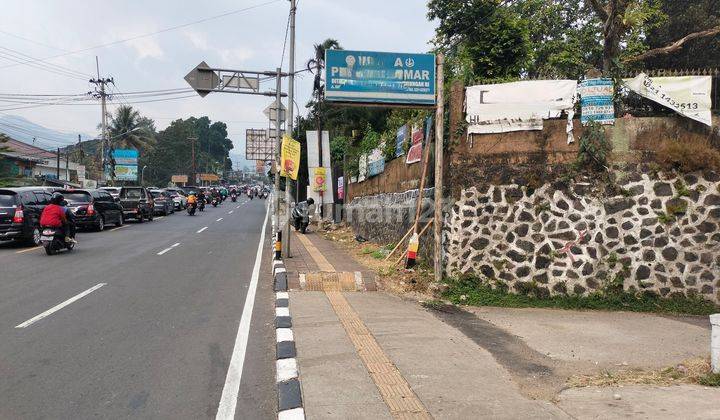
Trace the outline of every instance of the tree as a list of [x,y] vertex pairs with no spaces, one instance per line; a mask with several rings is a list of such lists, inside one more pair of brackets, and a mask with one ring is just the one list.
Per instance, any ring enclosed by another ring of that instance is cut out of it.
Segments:
[[659,28],[666,21],[667,16],[663,11],[662,6],[671,0],[585,0],[603,23],[603,48],[602,69],[605,73],[610,74],[620,67],[620,62],[629,63],[641,62],[656,57],[675,53],[679,51],[687,44],[693,41],[720,35],[720,23],[715,22],[707,23],[714,26],[700,28],[695,26],[690,27],[690,32],[679,38],[675,38],[666,45],[640,51],[634,51],[632,47],[644,44],[645,37],[647,33]]
[[512,9],[505,5],[511,3],[507,0],[500,2],[493,0],[430,0],[428,4],[428,19],[437,19],[439,23],[432,41],[436,51],[444,53],[446,57],[446,73],[452,78],[459,78],[467,83],[474,82],[479,78],[514,78],[520,76],[527,65],[531,55],[528,26]]
[[116,111],[115,115],[111,117],[110,124],[108,128],[110,139],[110,145],[118,146],[114,148],[130,148],[138,150],[145,150],[152,146],[154,142],[154,122],[150,119],[141,116],[139,112],[131,107],[123,105],[119,107]]
[[9,137],[3,133],[0,133],[0,177],[9,175],[9,171],[8,166],[9,168],[8,159],[1,153],[12,151],[9,147],[5,145],[9,139]]

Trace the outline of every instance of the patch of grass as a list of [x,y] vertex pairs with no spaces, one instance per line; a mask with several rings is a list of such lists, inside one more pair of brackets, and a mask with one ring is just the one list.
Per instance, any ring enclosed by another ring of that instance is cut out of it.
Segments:
[[443,301],[434,299],[435,300],[427,300],[422,302],[421,305],[426,308],[436,310],[444,308],[446,305]]
[[691,192],[683,181],[684,180],[678,179],[674,184],[677,193],[676,194],[677,197],[689,197],[691,193]]
[[535,206],[535,215],[539,215],[545,212],[549,212],[551,209],[550,203],[546,201],[543,201]]
[[657,212],[658,221],[663,224],[670,224],[674,222],[676,220],[674,215],[663,212],[659,212],[658,214]]
[[384,259],[387,254],[388,253],[381,249],[380,249],[371,253],[370,255],[374,258],[379,260],[380,259]]
[[361,253],[364,255],[368,255],[373,253],[377,250],[371,247],[367,246],[362,248]]
[[720,387],[720,374],[710,373],[709,373],[699,378],[698,379],[698,383],[702,385],[707,386]]
[[683,297],[661,298],[655,294],[642,292],[635,294],[624,291],[620,288],[610,287],[601,292],[597,292],[587,296],[571,295],[559,295],[538,297],[538,293],[522,294],[508,293],[507,288],[494,288],[487,282],[471,276],[463,276],[462,278],[445,281],[449,287],[442,297],[456,304],[462,304],[474,306],[489,306],[522,308],[527,307],[550,308],[578,310],[618,310],[638,312],[703,315],[717,313],[719,309],[717,305],[698,296],[694,297]]
[[720,375],[714,375],[710,373],[710,364],[706,358],[693,358],[685,361],[675,366],[658,370],[624,369],[613,372],[605,369],[600,374],[586,375],[578,375],[571,377],[568,381],[568,385],[572,387],[585,387],[590,386],[601,387],[605,386],[640,385],[670,386],[685,383],[698,384],[708,386],[720,386]]

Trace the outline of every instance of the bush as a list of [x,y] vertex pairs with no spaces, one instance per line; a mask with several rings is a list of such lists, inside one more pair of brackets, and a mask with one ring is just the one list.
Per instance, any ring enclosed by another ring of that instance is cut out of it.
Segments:
[[595,122],[591,122],[583,133],[579,141],[579,147],[576,165],[579,168],[591,169],[597,171],[605,171],[608,166],[608,160],[612,151],[612,143],[607,139],[603,126]]

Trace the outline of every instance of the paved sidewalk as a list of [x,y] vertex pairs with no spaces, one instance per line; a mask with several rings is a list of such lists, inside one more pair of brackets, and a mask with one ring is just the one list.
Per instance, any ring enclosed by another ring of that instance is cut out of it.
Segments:
[[[382,293],[337,293],[348,306],[337,303],[338,296],[322,292],[294,291],[290,297],[298,352],[298,362],[306,413],[309,419],[349,418],[353,419],[428,418],[423,409],[433,418],[459,419],[466,418],[568,418],[561,410],[549,402],[533,400],[523,396],[506,371],[494,361],[491,354],[483,350],[462,334],[413,302]],[[352,258],[318,235],[310,234],[305,236],[333,267],[351,271],[363,270]],[[294,257],[286,265],[289,275],[307,274],[320,266],[298,238],[293,238]],[[418,399],[422,408],[401,412],[395,405],[393,390],[386,389],[388,385],[401,390],[406,384],[412,394],[401,398],[401,403]],[[398,373],[384,378],[373,363],[385,360],[390,364],[389,370],[395,369]],[[365,342],[354,336],[365,328],[371,341]],[[357,319],[345,320],[348,310],[357,315]]]
[[[703,419],[720,418],[715,402],[720,396],[720,389],[688,385],[666,387],[646,386],[589,387],[564,389],[567,376],[619,366],[619,362],[628,362],[630,367],[662,367],[679,362],[686,357],[702,355],[706,351],[708,328],[701,323],[642,314],[485,308],[427,310],[413,301],[380,292],[339,292],[337,282],[324,284],[327,271],[362,272],[374,289],[374,279],[367,270],[333,243],[313,233],[292,238],[293,258],[286,260],[291,289],[291,307],[305,410],[308,419],[365,419],[418,418],[455,419],[513,419],[686,418]],[[300,290],[300,276],[321,279],[321,291]]]

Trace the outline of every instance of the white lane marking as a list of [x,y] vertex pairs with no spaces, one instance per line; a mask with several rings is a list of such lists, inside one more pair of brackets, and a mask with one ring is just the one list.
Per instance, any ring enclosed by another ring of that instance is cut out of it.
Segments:
[[276,299],[289,299],[289,293],[287,292],[276,292]]
[[124,225],[122,226],[116,227],[111,230],[112,232],[122,229],[129,227],[131,225]]
[[298,377],[297,362],[295,358],[290,358],[288,359],[280,359],[276,361],[276,372],[277,374],[276,378],[277,382],[281,382],[286,381],[290,379]]
[[283,342],[290,341],[294,341],[294,336],[291,328],[277,328],[276,331],[276,340],[278,343]]
[[279,307],[277,308],[276,309],[276,317],[289,317],[290,315],[289,308],[285,307]]
[[249,335],[262,258],[262,252],[265,239],[265,235],[269,212],[269,208],[265,216],[259,240],[255,262],[239,325],[231,358],[224,386],[216,417],[217,420],[221,419],[226,420],[234,419],[236,407]]
[[26,328],[34,323],[43,319],[78,300],[98,289],[106,285],[108,283],[100,283],[83,292],[63,302],[40,314],[16,326],[15,328]]
[[201,233],[209,228],[207,227],[203,227],[203,228],[197,231],[197,233]]
[[154,220],[160,220],[164,218],[166,216],[158,216],[160,217],[155,217]]
[[176,247],[180,245],[180,243],[175,243],[170,247],[163,250],[157,253],[157,255],[163,255],[171,250]]
[[240,207],[240,205],[239,205],[235,207],[237,208],[235,209],[239,209]]
[[232,210],[227,213],[230,214],[231,214],[235,211],[233,210]]
[[217,222],[224,220],[222,219],[224,218],[220,218],[215,221]]

